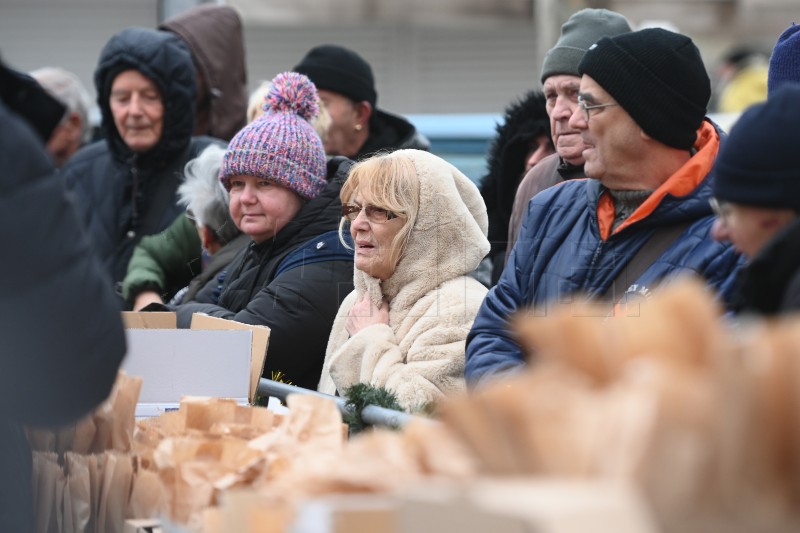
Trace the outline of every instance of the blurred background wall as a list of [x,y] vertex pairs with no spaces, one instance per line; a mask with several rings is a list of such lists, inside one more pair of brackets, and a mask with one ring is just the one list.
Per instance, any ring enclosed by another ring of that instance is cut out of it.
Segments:
[[[573,12],[584,7],[603,7],[624,13],[636,27],[658,25],[681,31],[696,40],[711,75],[722,55],[733,46],[748,43],[770,49],[781,32],[794,20],[800,21],[799,0],[448,0],[227,0],[243,14],[250,89],[283,70],[291,69],[311,46],[324,43],[339,43],[359,51],[373,66],[378,86],[380,106],[399,113],[498,113],[515,97],[539,85],[539,64],[545,52],[557,39],[560,25]],[[156,26],[158,22],[203,0],[0,0],[0,55],[14,68],[29,70],[43,66],[61,66],[76,73],[93,92],[92,73],[101,48],[111,35],[127,26]]]

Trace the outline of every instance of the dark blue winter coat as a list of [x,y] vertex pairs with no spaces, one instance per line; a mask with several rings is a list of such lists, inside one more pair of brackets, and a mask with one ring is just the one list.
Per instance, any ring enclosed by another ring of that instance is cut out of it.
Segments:
[[731,294],[742,258],[728,245],[716,241],[709,235],[714,218],[709,204],[713,174],[708,170],[704,176],[695,176],[695,183],[689,183],[692,177],[675,175],[657,190],[626,222],[604,239],[602,227],[611,224],[598,222],[598,213],[613,207],[607,191],[599,181],[590,179],[569,181],[544,191],[532,199],[520,235],[498,284],[489,292],[478,314],[467,340],[465,373],[468,383],[474,384],[486,377],[523,366],[523,356],[509,329],[508,318],[518,310],[534,306],[540,313],[546,313],[546,304],[557,302],[565,296],[577,294],[599,297],[607,291],[617,276],[658,227],[689,224],[681,234],[626,290],[645,296],[665,277],[685,273],[698,274],[727,301]]

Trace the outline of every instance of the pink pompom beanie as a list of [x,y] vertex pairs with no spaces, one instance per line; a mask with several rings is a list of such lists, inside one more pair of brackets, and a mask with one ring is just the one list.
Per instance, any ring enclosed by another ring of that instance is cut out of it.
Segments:
[[239,131],[229,143],[220,172],[220,179],[226,189],[230,189],[230,180],[232,176],[244,175],[265,178],[291,190],[306,199],[313,199],[326,188],[326,158],[321,139],[309,122],[318,114],[316,86],[304,75],[292,72],[284,72],[275,77],[265,103],[266,113]]

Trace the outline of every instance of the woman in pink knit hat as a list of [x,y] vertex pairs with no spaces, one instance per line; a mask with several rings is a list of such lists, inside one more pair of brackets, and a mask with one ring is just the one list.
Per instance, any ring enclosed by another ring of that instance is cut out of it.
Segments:
[[231,141],[224,156],[219,178],[230,194],[230,210],[234,224],[253,240],[221,274],[197,294],[196,302],[177,306],[179,327],[189,327],[192,313],[199,312],[244,323],[269,326],[271,334],[264,374],[268,379],[278,377],[301,387],[315,388],[319,378],[327,341],[336,312],[342,300],[352,289],[353,253],[339,242],[337,231],[341,208],[339,193],[352,162],[345,158],[334,158],[327,162],[322,143],[310,122],[318,112],[316,88],[305,75],[283,72],[273,79],[263,115],[240,131]]

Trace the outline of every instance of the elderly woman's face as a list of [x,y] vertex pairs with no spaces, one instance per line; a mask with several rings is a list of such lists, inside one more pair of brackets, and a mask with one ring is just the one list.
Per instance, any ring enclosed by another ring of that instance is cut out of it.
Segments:
[[393,240],[403,227],[407,219],[399,216],[385,220],[386,216],[386,210],[364,201],[361,195],[357,194],[350,203],[363,209],[353,214],[355,218],[351,221],[350,230],[355,248],[355,267],[371,276],[385,281],[393,274],[395,265],[391,262],[392,246]]

